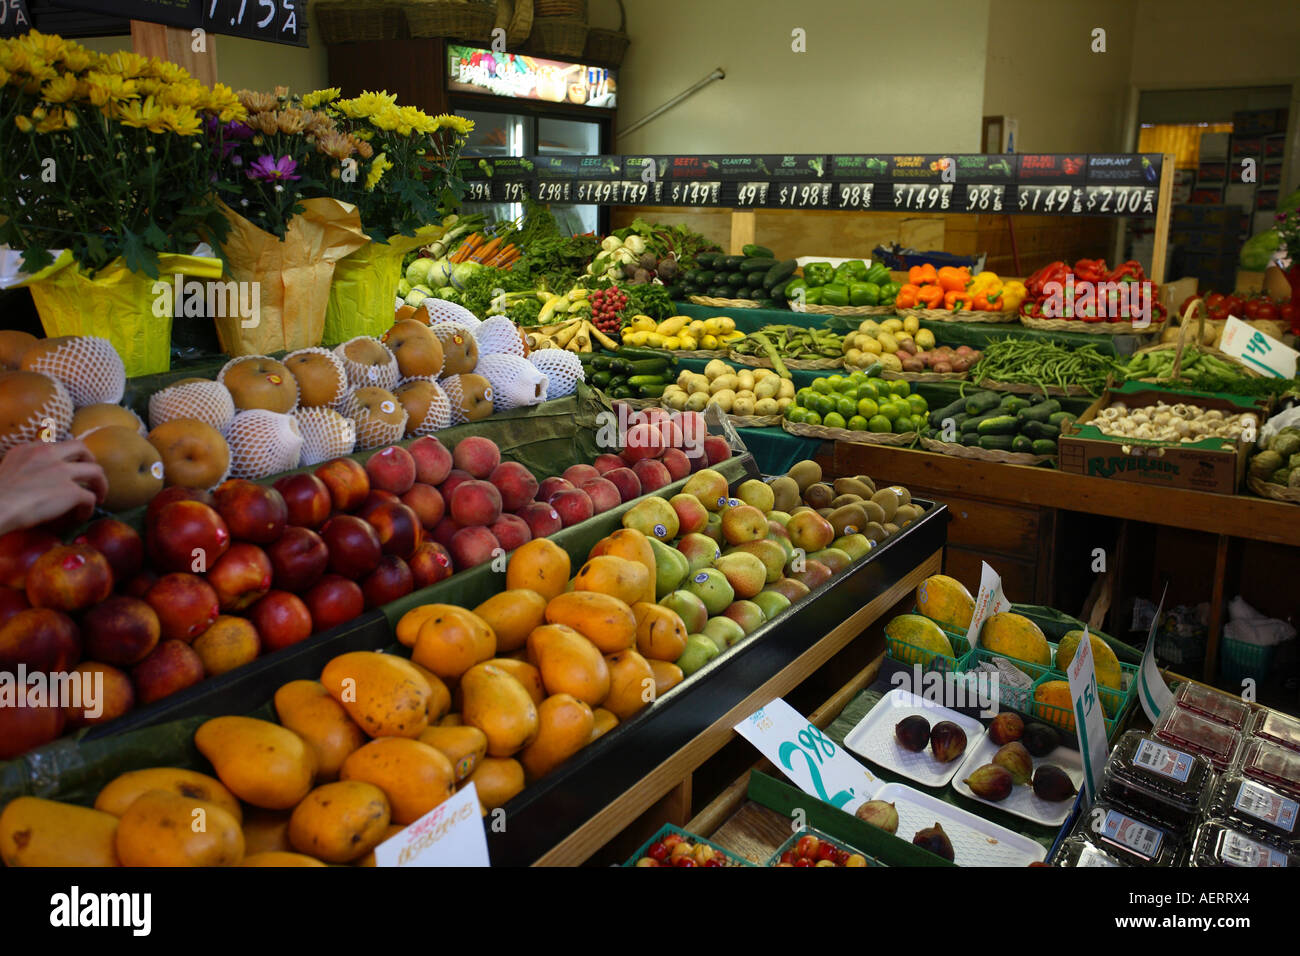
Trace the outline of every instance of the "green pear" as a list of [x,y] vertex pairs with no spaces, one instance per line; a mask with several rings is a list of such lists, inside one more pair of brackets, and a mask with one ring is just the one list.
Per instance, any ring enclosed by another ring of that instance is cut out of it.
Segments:
[[688,633],[700,632],[703,628],[708,619],[708,612],[702,600],[696,595],[688,591],[679,589],[672,592],[659,600],[659,604],[670,609],[680,617]]
[[845,551],[835,547],[828,547],[821,550],[813,552],[807,555],[807,560],[820,562],[830,569],[833,574],[838,574],[853,563],[853,557]]
[[718,646],[712,638],[704,634],[691,634],[687,638],[683,652],[675,662],[682,671],[684,675],[688,677],[703,667],[721,652]]
[[721,521],[721,515],[717,512],[710,512],[708,519],[708,523],[703,533],[719,544],[724,543]]
[[775,498],[772,488],[766,483],[757,479],[750,479],[741,484],[737,491],[737,498],[765,513],[773,510]]
[[676,537],[679,530],[679,519],[675,511],[667,500],[651,495],[640,499],[622,518],[622,527],[640,531],[648,538],[666,541]]
[[735,591],[725,576],[719,569],[707,568],[697,572],[687,580],[684,586],[687,591],[694,594],[702,600],[710,615],[718,615],[735,600]]
[[866,555],[873,546],[871,540],[861,533],[856,533],[843,536],[834,540],[831,547],[841,550],[849,554],[855,561]]
[[707,635],[717,646],[720,650],[724,650],[743,639],[746,635],[744,628],[736,621],[729,617],[723,616],[715,616],[708,620],[703,630],[703,634]]
[[656,562],[656,599],[661,598],[678,588],[690,569],[686,557],[679,551],[654,537],[649,538]]
[[693,575],[701,570],[712,567],[715,561],[722,555],[717,541],[701,533],[693,533],[683,536],[677,543],[676,549],[687,559],[688,575]]
[[751,633],[767,622],[767,616],[758,604],[749,600],[738,600],[730,605],[723,611],[723,616],[739,623],[746,635]]
[[791,602],[786,596],[777,591],[765,589],[752,599],[753,603],[759,606],[769,621],[773,619],[790,606]]

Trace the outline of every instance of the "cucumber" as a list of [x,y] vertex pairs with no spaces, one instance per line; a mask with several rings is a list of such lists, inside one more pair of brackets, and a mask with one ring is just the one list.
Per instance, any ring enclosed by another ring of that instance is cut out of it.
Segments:
[[667,373],[670,363],[666,360],[657,358],[632,361],[628,362],[628,374],[632,376],[649,375],[657,375],[661,376]]
[[978,437],[978,447],[988,450],[1007,451],[1012,451],[1015,438],[1009,435],[986,435]]
[[699,268],[704,269],[711,269],[715,267],[716,262],[722,255],[718,253],[706,253],[701,253],[696,256],[696,262]]
[[761,289],[764,277],[764,273],[759,271],[752,271],[747,274],[746,281],[747,287],[754,289]]
[[663,393],[666,389],[667,385],[663,383],[646,386],[639,388],[640,397],[647,398],[657,398],[662,397]]
[[625,384],[619,386],[611,387],[608,392],[609,397],[616,399],[632,398],[637,397],[632,389]]
[[649,348],[623,345],[619,348],[618,356],[629,361],[648,360],[656,360],[672,364],[672,355],[668,352]]
[[716,262],[714,266],[720,270],[732,271],[737,270],[746,257],[743,255],[729,255],[720,257]]
[[1003,414],[983,419],[977,426],[977,432],[982,437],[989,435],[1010,435],[1015,433],[1017,429],[1017,421],[1014,416]]
[[1048,419],[1048,423],[1060,427],[1067,422],[1073,423],[1077,418],[1073,413],[1062,411],[1051,413]]
[[589,361],[592,368],[599,370],[609,370],[614,359],[614,356],[604,353],[592,354]]
[[749,257],[774,258],[774,253],[766,247],[755,244],[747,244],[742,247],[743,256]]
[[606,367],[615,375],[619,375],[626,376],[630,374],[631,367],[630,362],[621,357],[614,357]]
[[1011,450],[1016,453],[1032,453],[1033,442],[1027,437],[1023,435],[1015,435],[1012,439]]
[[712,270],[702,270],[695,273],[690,276],[690,281],[696,284],[706,287],[714,282],[718,273]]
[[1027,399],[1017,395],[1012,394],[1004,397],[1000,403],[1000,407],[1008,414],[1014,414],[1023,408],[1031,407],[1033,403]]
[[960,438],[960,443],[964,446],[971,447],[979,445],[980,441],[980,438],[977,433],[973,432],[963,433]]
[[588,378],[588,382],[591,386],[602,389],[607,388],[612,377],[612,373],[607,370],[601,370],[595,372]]
[[970,415],[978,415],[998,407],[1001,400],[997,393],[990,391],[983,391],[974,394],[966,399],[965,408]]
[[737,270],[724,275],[719,281],[724,281],[729,285],[736,287],[741,287],[745,284],[747,277],[744,272]]
[[712,287],[708,293],[709,297],[728,299],[736,298],[734,286],[725,283],[721,283]]
[[1036,421],[1047,423],[1051,414],[1061,410],[1059,401],[1051,398],[1030,407],[1019,411],[1016,416],[1021,422]]
[[776,264],[776,259],[769,257],[753,257],[744,259],[740,267],[740,272],[747,273],[758,271],[764,274]]
[[936,410],[932,411],[929,416],[929,421],[931,425],[937,428],[941,428],[945,418],[955,417],[959,414],[965,413],[966,407],[967,399],[963,397],[952,402],[948,405]]
[[1058,450],[1057,443],[1049,439],[1038,439],[1031,442],[1032,447],[1031,450],[1033,454],[1040,455],[1058,455]]
[[964,420],[959,427],[962,433],[978,433],[978,426],[985,421],[1000,417],[1007,417],[999,410],[996,409],[979,415],[973,415]]
[[1055,440],[1059,437],[1060,431],[1059,427],[1033,420],[1021,424],[1021,434],[1032,440],[1040,439]]
[[763,287],[771,290],[779,285],[783,285],[793,274],[798,266],[795,259],[788,259],[778,262],[769,269],[765,275],[763,281]]

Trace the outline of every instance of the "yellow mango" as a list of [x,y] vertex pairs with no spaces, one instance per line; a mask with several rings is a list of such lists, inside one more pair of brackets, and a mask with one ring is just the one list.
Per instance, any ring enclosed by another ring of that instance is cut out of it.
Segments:
[[432,690],[427,680],[406,660],[395,655],[366,651],[357,651],[339,655],[328,662],[321,675],[321,683],[334,699],[340,703],[355,723],[370,736],[417,736],[428,724],[428,700]]
[[332,697],[319,681],[297,680],[288,683],[279,688],[274,696],[274,706],[280,723],[303,738],[314,751],[317,761],[317,778],[323,781],[335,780],[343,761],[348,755],[366,742],[366,735],[352,720],[342,705]]
[[390,806],[385,793],[373,784],[358,779],[328,783],[314,789],[294,808],[289,825],[289,839],[297,851],[326,862],[339,864],[350,862],[370,852],[382,839],[390,823]]
[[111,867],[120,865],[115,844],[116,831],[119,823],[117,816],[99,810],[28,796],[21,796],[11,800],[0,814],[0,857],[7,867]]
[[181,768],[148,768],[121,774],[104,787],[97,796],[94,807],[120,818],[133,801],[149,790],[165,790],[183,797],[195,799],[220,806],[232,815],[238,822],[242,822],[242,810],[238,799],[218,780],[208,775]]
[[213,718],[201,725],[195,733],[194,744],[214,767],[220,780],[235,796],[252,805],[268,809],[286,809],[297,804],[310,790],[316,774],[316,759],[314,751],[301,737],[284,727],[262,720],[238,716]]
[[244,855],[244,838],[238,822],[219,806],[183,797],[171,792],[155,790],[143,794],[130,805],[119,820],[115,841],[118,857],[124,866],[143,867],[210,866],[231,866],[240,862]]

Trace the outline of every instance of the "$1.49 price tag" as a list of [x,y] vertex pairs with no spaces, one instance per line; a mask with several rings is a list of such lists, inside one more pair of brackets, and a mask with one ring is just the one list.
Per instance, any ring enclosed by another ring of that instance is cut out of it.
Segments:
[[803,791],[835,807],[851,812],[877,789],[879,780],[826,736],[823,731],[779,697],[737,724],[734,729],[753,745]]

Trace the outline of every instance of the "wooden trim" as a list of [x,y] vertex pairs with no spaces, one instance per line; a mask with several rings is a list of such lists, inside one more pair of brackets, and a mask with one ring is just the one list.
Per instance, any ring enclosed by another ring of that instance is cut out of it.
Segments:
[[756,227],[756,216],[753,210],[734,210],[731,215],[729,248],[732,255],[742,255],[743,245],[755,243]]
[[1151,272],[1148,279],[1158,284],[1164,283],[1172,207],[1172,202],[1175,171],[1175,155],[1164,153],[1161,168],[1161,176],[1158,190]]
[[192,50],[193,36],[190,30],[153,23],[131,20],[132,50],[139,54],[173,62],[183,67],[196,79],[209,87],[217,83],[216,45],[216,35],[206,31],[204,36],[205,52],[197,53]]
[[824,636],[677,752],[654,769],[540,858],[534,866],[571,866],[581,864],[666,793],[677,786],[697,768],[734,738],[734,724],[771,700],[789,693],[932,573],[938,573],[942,552],[936,551],[927,559]]

